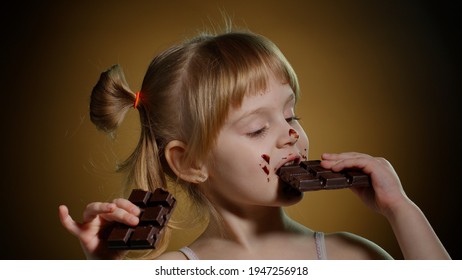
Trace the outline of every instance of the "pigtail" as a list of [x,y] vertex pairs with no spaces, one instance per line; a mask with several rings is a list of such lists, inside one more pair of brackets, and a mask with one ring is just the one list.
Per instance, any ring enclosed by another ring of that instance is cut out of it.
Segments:
[[135,99],[135,95],[129,88],[122,70],[119,65],[114,65],[106,71],[102,73],[97,83],[93,89],[90,100],[90,118],[97,128],[107,133],[112,133],[117,129],[123,120],[126,113],[133,105]]
[[[90,118],[97,128],[109,134],[113,134],[122,122],[128,110],[134,107],[138,110],[140,115],[141,129],[140,137],[137,146],[129,157],[117,167],[116,172],[123,172],[127,174],[126,187],[124,192],[127,196],[131,189],[137,188],[152,192],[157,188],[167,188],[166,179],[159,158],[159,151],[153,129],[149,112],[149,107],[141,101],[138,106],[134,105],[138,96],[131,91],[125,78],[122,68],[118,65],[114,65],[101,74],[100,78],[92,91],[90,103]],[[163,238],[158,242],[156,250],[138,258],[152,258],[157,256],[165,250],[170,239],[171,231],[170,225],[164,228]]]

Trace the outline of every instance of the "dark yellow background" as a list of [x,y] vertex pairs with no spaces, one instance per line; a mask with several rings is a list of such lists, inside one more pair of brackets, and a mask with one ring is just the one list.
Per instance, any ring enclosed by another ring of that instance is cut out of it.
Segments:
[[[5,259],[83,259],[78,242],[59,225],[56,208],[62,203],[67,204],[75,218],[80,219],[84,207],[88,202],[112,199],[121,186],[121,176],[113,174],[115,162],[123,160],[134,147],[139,133],[137,110],[130,111],[115,143],[96,130],[88,118],[89,95],[101,72],[114,63],[121,63],[134,92],[139,88],[146,69],[155,54],[199,30],[221,23],[220,10],[225,11],[238,26],[244,26],[273,40],[286,55],[298,74],[302,90],[302,97],[297,109],[311,142],[309,157],[315,160],[323,152],[360,151],[388,158],[397,171],[408,194],[423,210],[453,257],[461,259],[460,201],[461,145],[458,96],[461,92],[460,75],[460,7],[452,1],[430,3],[419,1],[269,1],[185,1],[171,0],[167,1],[64,1],[57,3],[46,1],[26,5],[19,2],[1,10],[1,23],[2,154],[3,170],[1,196],[0,257]],[[370,211],[348,190],[306,193],[304,200],[287,210],[293,217],[315,230],[330,231],[350,231],[372,240],[387,250],[397,259],[402,257],[392,232],[383,217]],[[197,230],[176,232],[170,249],[185,245],[197,234]]]

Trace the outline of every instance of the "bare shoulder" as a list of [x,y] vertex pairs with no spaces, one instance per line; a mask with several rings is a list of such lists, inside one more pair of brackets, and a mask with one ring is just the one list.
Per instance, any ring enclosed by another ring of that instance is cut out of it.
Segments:
[[179,251],[170,251],[162,254],[157,258],[155,259],[160,260],[187,260],[186,256],[182,253]]
[[365,238],[359,236],[352,233],[346,232],[337,232],[335,233],[327,234],[325,239],[326,241],[326,248],[329,259],[348,259],[352,260],[359,259],[392,259],[392,257],[382,248],[373,242]]

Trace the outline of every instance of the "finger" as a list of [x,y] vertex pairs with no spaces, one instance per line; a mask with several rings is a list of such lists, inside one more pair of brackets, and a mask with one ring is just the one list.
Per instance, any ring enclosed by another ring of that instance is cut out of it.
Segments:
[[347,158],[345,159],[339,160],[332,164],[330,168],[334,171],[338,172],[344,169],[350,168],[354,168],[363,170],[364,173],[370,174],[372,171],[371,165],[373,164],[373,158],[369,157],[361,156],[357,157]]
[[141,211],[139,210],[141,209],[130,201],[126,199],[120,198],[116,198],[118,199],[114,199],[113,202],[116,206],[123,209],[129,213],[130,213],[136,216],[139,216]]
[[99,215],[112,212],[116,209],[116,205],[114,203],[98,202],[94,202],[89,204],[88,204],[85,210],[84,211],[83,218],[84,224],[93,220]]
[[80,225],[72,219],[73,218],[69,215],[69,211],[66,205],[60,205],[58,209],[59,218],[60,220],[62,225],[71,233],[76,236],[80,233]]
[[324,160],[335,160],[337,158],[338,154],[330,153],[324,153],[321,155],[321,159]]
[[336,161],[349,158],[363,157],[371,157],[368,155],[363,153],[353,152],[346,152],[342,153],[323,153],[321,157],[324,160],[331,160]]
[[[346,153],[334,154],[328,153],[324,153],[322,156],[321,166],[325,168],[330,169],[337,172],[345,168],[362,168],[362,166],[359,166],[353,163],[360,158],[370,159],[368,160],[374,159],[370,155],[362,153],[354,152],[344,152]],[[342,164],[338,164],[346,160],[349,160]]]
[[116,208],[113,212],[106,214],[102,214],[102,216],[105,220],[117,222],[125,224],[132,226],[136,226],[139,222],[139,218],[135,215],[132,214],[121,208]]

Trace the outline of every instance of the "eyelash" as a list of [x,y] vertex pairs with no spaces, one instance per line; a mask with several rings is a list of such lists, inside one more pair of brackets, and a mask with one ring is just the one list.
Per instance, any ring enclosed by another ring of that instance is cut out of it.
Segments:
[[247,133],[247,137],[248,136],[252,138],[262,137],[266,134],[267,130],[267,127],[266,126],[262,128],[253,132]]
[[289,123],[293,123],[291,122],[297,121],[301,119],[300,117],[294,115],[294,116],[284,119]]
[[[262,128],[253,132],[248,133],[247,136],[251,137],[252,138],[262,137],[265,135],[267,131],[267,127],[266,126]],[[287,123],[291,124],[292,123],[295,121],[301,120],[300,119],[300,118],[296,116],[293,116],[285,119]]]

